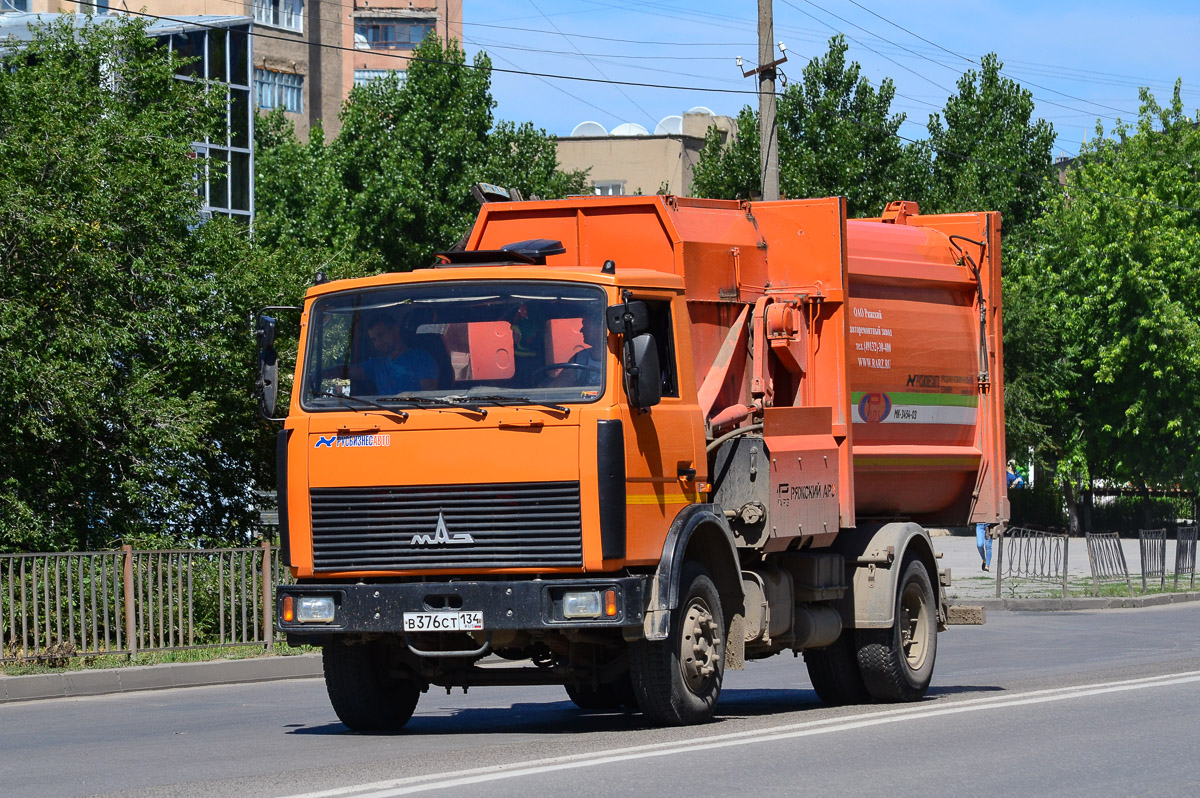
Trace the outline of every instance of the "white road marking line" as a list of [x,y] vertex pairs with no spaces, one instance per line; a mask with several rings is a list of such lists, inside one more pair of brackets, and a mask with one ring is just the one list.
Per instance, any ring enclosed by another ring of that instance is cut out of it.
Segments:
[[762,742],[770,742],[948,715],[1074,699],[1109,693],[1176,685],[1200,681],[1200,670],[1183,673],[1032,691],[997,697],[991,696],[957,701],[939,706],[925,704],[878,712],[789,724],[773,728],[704,736],[681,741],[664,742],[518,762],[454,772],[415,776],[294,795],[288,798],[386,798],[569,769],[600,766],[633,760],[673,755]]

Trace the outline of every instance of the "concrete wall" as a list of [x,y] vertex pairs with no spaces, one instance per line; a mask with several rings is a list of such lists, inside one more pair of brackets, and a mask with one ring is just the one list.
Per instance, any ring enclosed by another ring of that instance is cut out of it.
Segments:
[[715,124],[727,141],[733,129],[733,121],[728,117],[703,114],[684,114],[683,134],[640,136],[566,137],[557,139],[557,152],[559,168],[566,171],[589,170],[587,181],[589,187],[601,183],[621,182],[623,195],[656,194],[665,183],[667,193],[686,196],[690,193],[693,169],[698,161],[708,127]]

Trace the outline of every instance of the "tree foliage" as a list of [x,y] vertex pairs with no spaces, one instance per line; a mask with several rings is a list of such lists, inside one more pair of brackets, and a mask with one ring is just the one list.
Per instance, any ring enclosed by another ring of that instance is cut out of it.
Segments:
[[583,175],[559,173],[554,142],[530,124],[493,123],[489,59],[480,53],[469,67],[461,50],[453,42],[445,46],[434,36],[418,45],[403,84],[393,75],[354,89],[341,114],[342,128],[336,140],[327,143],[316,129],[307,144],[298,143],[279,114],[259,127],[256,195],[260,241],[269,246],[324,251],[331,260],[343,266],[338,275],[369,269],[406,270],[429,263],[433,252],[451,247],[469,228],[478,208],[469,190],[474,183],[482,181],[519,189],[524,196],[556,197],[583,191]]
[[921,210],[942,213],[987,210],[1001,211],[1005,232],[1017,231],[1035,218],[1045,198],[1053,192],[1051,152],[1055,135],[1051,123],[1033,117],[1034,104],[1031,92],[1000,73],[1004,65],[993,52],[982,59],[979,70],[969,70],[958,80],[957,93],[948,98],[943,113],[930,115],[928,126],[928,146],[935,153],[930,166],[930,188]]
[[41,27],[25,49],[9,54],[0,78],[0,355],[6,370],[0,382],[0,419],[8,438],[0,453],[0,550],[27,550],[104,546],[168,531],[181,540],[202,529],[236,530],[247,522],[259,443],[249,399],[248,309],[266,290],[258,280],[244,229],[224,219],[200,225],[195,159],[190,144],[214,130],[224,109],[224,96],[173,78],[176,67],[138,21],[88,21],[78,32],[67,22]]
[[1029,245],[1012,254],[1008,263],[1013,277],[1025,291],[1021,298],[1040,315],[1041,334],[1030,336],[1029,345],[1050,348],[1058,383],[1039,386],[1045,393],[1035,415],[1065,466],[1077,476],[1099,475],[1121,483],[1200,485],[1200,395],[1193,389],[1200,364],[1200,142],[1199,119],[1184,114],[1178,83],[1171,103],[1162,108],[1146,89],[1136,125],[1120,124],[1107,135],[1098,126],[1096,139],[1085,145],[1069,174],[1066,193],[1048,200],[1045,214],[1034,223]]

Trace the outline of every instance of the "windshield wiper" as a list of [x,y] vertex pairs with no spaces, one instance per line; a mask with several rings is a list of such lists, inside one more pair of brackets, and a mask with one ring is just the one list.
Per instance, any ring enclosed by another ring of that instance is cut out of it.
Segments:
[[394,401],[412,405],[418,407],[441,407],[471,411],[477,413],[482,417],[488,416],[486,410],[473,404],[453,399],[447,399],[406,395],[396,395],[398,396],[385,397],[382,401]]
[[407,420],[409,414],[403,411],[388,407],[379,403],[359,397],[347,394],[342,394],[329,391],[322,391],[316,395],[356,402],[362,405],[379,409],[389,414],[397,416],[403,420]]
[[487,395],[477,396],[472,395],[465,397],[475,402],[484,402],[495,405],[502,406],[528,405],[557,411],[566,415],[570,415],[570,408],[562,405],[534,400],[526,397],[507,395]]

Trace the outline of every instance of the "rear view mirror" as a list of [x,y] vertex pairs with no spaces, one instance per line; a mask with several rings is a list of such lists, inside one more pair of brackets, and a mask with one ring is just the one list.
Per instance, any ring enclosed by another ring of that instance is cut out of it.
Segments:
[[653,335],[647,333],[635,336],[632,340],[627,340],[625,351],[625,389],[630,405],[640,409],[646,409],[658,404],[661,400],[662,386],[662,375],[658,357],[657,344]]
[[606,310],[606,324],[610,333],[625,336],[629,338],[648,332],[650,328],[650,311],[645,301],[633,300],[610,306]]
[[259,401],[259,411],[265,418],[272,419],[275,415],[278,392],[278,358],[274,345],[277,327],[276,319],[265,315],[259,315],[255,331],[258,353],[258,374],[256,382],[256,390]]
[[277,320],[272,317],[264,315],[259,315],[256,326],[256,338],[260,349],[273,348],[276,336],[277,324]]

